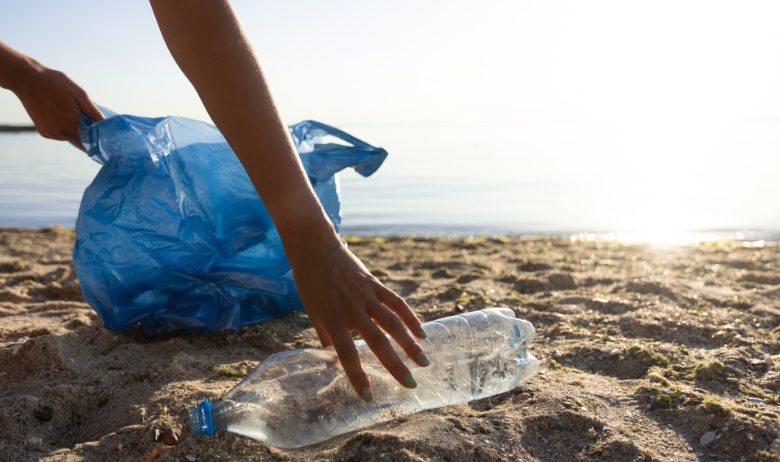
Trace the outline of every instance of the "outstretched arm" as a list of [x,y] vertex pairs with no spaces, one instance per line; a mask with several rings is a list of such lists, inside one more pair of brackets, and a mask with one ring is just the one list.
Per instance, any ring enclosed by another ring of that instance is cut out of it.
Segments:
[[354,388],[366,401],[372,398],[370,385],[361,365],[350,331],[357,330],[390,373],[405,386],[414,387],[415,383],[409,371],[392,348],[380,327],[387,331],[419,365],[428,365],[419,345],[409,333],[406,326],[419,336],[424,335],[414,314],[402,298],[381,284],[351,252],[344,247],[318,201],[301,164],[286,127],[276,107],[255,52],[226,0],[151,0],[152,7],[166,44],[179,66],[195,88],[211,117],[239,158],[267,208],[279,232],[292,267],[296,285],[304,306],[324,345],[333,345]]
[[79,117],[82,112],[95,121],[102,120],[104,117],[83,89],[61,72],[47,68],[32,58],[17,51],[0,41],[0,86],[14,92],[21,101],[39,133],[46,138],[72,141],[77,147],[82,147],[78,132]]

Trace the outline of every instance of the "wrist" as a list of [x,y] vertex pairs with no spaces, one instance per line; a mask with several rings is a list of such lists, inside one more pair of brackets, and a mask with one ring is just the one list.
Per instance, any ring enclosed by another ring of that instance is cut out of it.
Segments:
[[314,255],[327,256],[342,245],[341,239],[329,219],[320,207],[321,213],[310,214],[293,220],[288,217],[281,226],[277,225],[288,259],[294,269],[299,265],[311,260]]
[[4,68],[0,74],[0,86],[9,90],[17,94],[22,93],[35,77],[46,69],[45,67],[35,60],[25,55],[14,52],[12,53],[5,53],[2,57],[1,67]]
[[[276,183],[273,188],[261,195],[277,229],[289,261],[294,268],[298,263],[306,261],[313,254],[325,252],[330,253],[333,248],[341,245],[341,240],[331,221],[305,177],[301,175],[301,182],[287,181]],[[269,186],[267,182],[263,186]]]

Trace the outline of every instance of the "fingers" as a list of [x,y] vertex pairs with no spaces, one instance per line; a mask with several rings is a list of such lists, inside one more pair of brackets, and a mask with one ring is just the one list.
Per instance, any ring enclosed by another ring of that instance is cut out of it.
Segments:
[[69,106],[67,119],[63,120],[63,124],[62,128],[63,132],[60,139],[64,139],[70,142],[79,149],[84,150],[80,137],[78,126],[79,124],[79,117],[80,113],[78,101],[74,99]]
[[77,88],[75,94],[76,100],[79,106],[80,110],[92,120],[96,122],[104,119],[105,117],[96,105],[92,101],[86,93],[81,88]]
[[323,347],[333,346],[333,341],[325,328],[315,323],[313,323],[316,332],[318,336]]
[[80,122],[79,119],[81,112],[94,122],[102,120],[105,118],[102,113],[91,100],[84,90],[77,86],[75,88],[72,92],[74,100],[77,106],[77,112],[74,126],[75,130],[75,136],[72,135],[68,137],[69,141],[81,149],[84,150],[78,131],[78,127]]
[[68,133],[70,134],[63,135],[63,139],[70,142],[71,143],[76,147],[82,150],[84,150],[80,137],[76,132],[76,134],[72,133]]
[[61,141],[68,141],[78,148],[83,150],[83,148],[78,131],[78,116],[79,112],[78,107],[74,101],[69,101],[68,105],[63,107],[63,111],[44,120],[39,120],[36,124],[36,128],[40,134],[44,138]]
[[411,335],[404,324],[398,316],[383,305],[378,303],[369,306],[368,311],[369,315],[388,333],[392,336],[405,352],[411,358],[422,367],[428,366],[430,362],[420,346]]
[[420,322],[412,310],[403,298],[390,289],[379,283],[376,290],[376,297],[389,308],[397,314],[406,325],[417,337],[423,339],[427,337],[422,327]]
[[366,343],[374,353],[381,363],[399,383],[408,388],[415,388],[417,384],[409,370],[398,356],[385,335],[367,316],[357,327]]
[[329,334],[333,341],[333,345],[336,351],[343,368],[353,387],[358,394],[364,401],[372,401],[373,397],[369,380],[362,367],[357,349],[347,328],[343,326],[330,329]]
[[[312,323],[323,347],[326,348],[333,346],[333,342],[331,338],[326,329],[321,325],[316,323]],[[328,367],[335,367],[340,361],[337,354],[336,357],[328,360],[327,363]]]

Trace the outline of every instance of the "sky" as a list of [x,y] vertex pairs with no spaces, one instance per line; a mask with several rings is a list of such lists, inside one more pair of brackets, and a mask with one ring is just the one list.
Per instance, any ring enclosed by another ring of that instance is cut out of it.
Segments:
[[[575,121],[634,120],[649,123],[662,118],[670,123],[690,118],[713,120],[780,117],[780,29],[776,27],[780,6],[777,2],[660,1],[656,2],[466,1],[267,1],[245,0],[232,3],[259,54],[285,116],[291,119],[314,116],[347,123],[451,123],[558,120]],[[0,20],[0,39],[51,67],[65,71],[100,103],[127,112],[150,114],[170,112],[200,118],[207,117],[195,94],[167,52],[147,2],[134,0],[69,2],[6,0]],[[23,122],[27,119],[21,106],[6,91],[0,100],[0,122]]]
[[[615,226],[649,229],[664,221],[683,227],[737,222],[780,229],[780,214],[770,205],[780,192],[776,179],[780,166],[780,1],[483,1],[259,1],[243,0],[232,2],[257,51],[285,119],[289,122],[312,118],[355,129],[370,127],[451,127],[505,126],[507,154],[478,169],[486,175],[554,178],[584,191],[583,201],[610,203],[624,212]],[[6,0],[0,20],[0,40],[73,77],[98,103],[120,112],[153,116],[171,114],[207,120],[204,108],[166,50],[148,3],[136,0],[67,2]],[[0,123],[27,123],[22,106],[7,92],[0,92]],[[378,140],[405,147],[409,140]],[[468,162],[453,160],[467,172]]]

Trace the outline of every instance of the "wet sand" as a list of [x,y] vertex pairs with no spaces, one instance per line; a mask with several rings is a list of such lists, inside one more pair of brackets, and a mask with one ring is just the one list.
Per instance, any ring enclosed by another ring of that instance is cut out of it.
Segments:
[[574,242],[566,238],[446,238],[368,237],[348,239],[353,250],[379,278],[401,293],[424,320],[492,306],[507,306],[536,325],[537,338],[530,348],[543,362],[542,371],[527,386],[490,398],[404,417],[308,448],[288,452],[230,434],[201,440],[189,436],[185,407],[205,398],[216,398],[236,384],[244,373],[270,354],[284,349],[317,345],[317,337],[304,315],[298,314],[235,332],[203,336],[178,335],[151,339],[134,330],[120,334],[108,332],[82,298],[71,263],[72,231],[60,228],[41,230],[0,230],[0,460],[133,460],[185,461],[234,460],[355,460],[410,461],[433,460],[664,460],[780,460],[780,271],[780,246],[771,242],[759,247],[726,242],[667,248],[600,242]]

